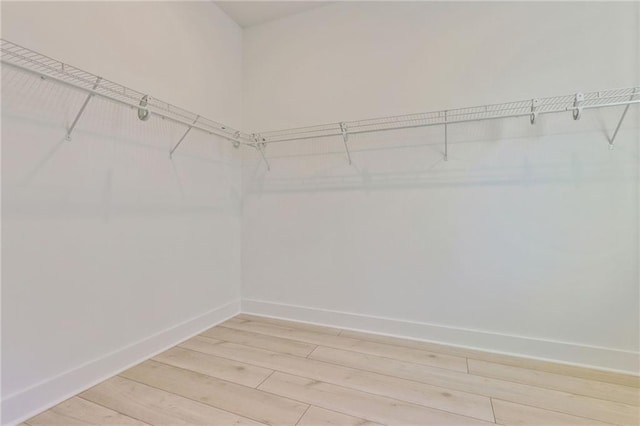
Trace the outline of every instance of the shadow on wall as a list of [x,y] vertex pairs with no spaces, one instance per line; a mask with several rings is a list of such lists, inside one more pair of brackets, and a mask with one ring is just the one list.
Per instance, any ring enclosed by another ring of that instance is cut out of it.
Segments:
[[272,167],[268,173],[258,153],[250,153],[244,164],[244,191],[254,195],[276,192],[368,191],[396,189],[483,186],[583,185],[601,182],[637,180],[640,136],[640,107],[630,110],[616,139],[614,149],[609,149],[608,142],[624,108],[611,108],[607,110],[591,111],[578,121],[562,114],[544,116],[532,127],[526,119],[506,119],[450,125],[448,139],[448,160],[444,161],[444,135],[442,126],[384,132],[366,135],[350,135],[349,143],[353,164],[349,166],[341,137],[282,142],[267,145],[266,153]]
[[227,142],[213,136],[192,132],[171,159],[168,152],[185,131],[184,126],[155,117],[145,122],[138,120],[135,110],[97,98],[92,98],[74,130],[70,142],[65,139],[66,132],[81,107],[86,95],[47,81],[9,69],[2,69],[3,92],[2,99],[2,162],[3,216],[8,217],[93,218],[106,222],[117,216],[150,217],[190,215],[229,215],[239,217],[241,210],[240,164],[238,152]]

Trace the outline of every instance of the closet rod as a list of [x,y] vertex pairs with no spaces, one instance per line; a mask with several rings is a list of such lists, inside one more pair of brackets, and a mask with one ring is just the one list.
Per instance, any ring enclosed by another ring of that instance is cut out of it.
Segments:
[[[328,137],[345,136],[345,128],[348,134],[359,134],[433,126],[443,126],[454,124],[508,118],[530,117],[531,124],[535,126],[537,116],[546,114],[571,112],[574,120],[580,119],[583,110],[621,106],[626,106],[625,113],[629,106],[640,103],[640,87],[626,88],[562,96],[505,103],[422,113],[345,122],[341,122],[265,132],[260,133],[266,146],[273,143]],[[624,112],[618,127],[624,118]]]
[[[146,120],[149,115],[153,115],[206,133],[220,137],[233,143],[236,147],[243,145],[255,147],[250,136],[223,124],[207,119],[183,109],[156,99],[151,99],[145,94],[125,87],[28,49],[5,40],[0,40],[2,56],[1,63],[24,72],[88,94],[90,96],[97,96],[110,101],[133,108],[138,111],[138,115],[141,120]],[[86,84],[92,82],[91,86]]]
[[[448,124],[471,122],[483,121],[495,119],[512,118],[525,117],[530,116],[530,113],[519,113],[521,114],[502,115],[500,116],[471,119],[432,123],[399,126],[377,129],[353,130],[349,130],[348,134],[363,134],[397,130],[435,126],[441,126]],[[264,138],[265,145],[275,143],[299,140],[314,139],[323,137],[340,136],[344,134],[337,129],[335,132],[302,136],[295,136],[286,138],[270,139],[268,132],[260,133]],[[612,104],[586,106],[582,109],[589,109],[609,107],[636,104],[640,103],[640,99],[631,101]],[[555,113],[566,112],[572,109],[564,109],[560,111],[554,111],[540,112],[539,115]],[[338,127],[341,124],[337,123]]]
[[[253,147],[260,153],[268,169],[271,169],[264,151],[270,143],[339,136],[343,139],[347,156],[351,165],[351,154],[348,142],[348,135],[433,126],[447,126],[451,124],[508,118],[529,117],[531,125],[537,124],[537,116],[545,114],[571,112],[574,120],[580,119],[583,110],[620,106],[626,106],[608,143],[611,147],[630,106],[640,103],[640,86],[561,96],[533,99],[497,104],[360,120],[348,121],[288,129],[248,134],[157,99],[151,98],[146,94],[115,83],[0,38],[1,63],[88,94],[86,99],[67,134],[69,136],[83,112],[90,97],[97,96],[136,109],[141,120],[146,120],[151,114],[186,126],[186,130],[170,151],[170,157],[193,128],[231,141],[236,148],[242,145]],[[445,131],[445,153],[447,143]]]

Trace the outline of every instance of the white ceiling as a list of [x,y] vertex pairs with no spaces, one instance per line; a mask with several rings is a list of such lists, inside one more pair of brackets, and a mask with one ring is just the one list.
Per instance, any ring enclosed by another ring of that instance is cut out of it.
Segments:
[[325,1],[214,1],[218,6],[237,23],[244,28],[259,24],[323,6],[329,3]]

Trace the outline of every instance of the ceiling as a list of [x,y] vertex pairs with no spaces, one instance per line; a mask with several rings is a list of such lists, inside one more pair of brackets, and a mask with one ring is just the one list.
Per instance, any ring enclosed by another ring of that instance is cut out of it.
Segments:
[[244,28],[260,24],[323,6],[329,3],[325,1],[214,1],[218,6],[237,23]]

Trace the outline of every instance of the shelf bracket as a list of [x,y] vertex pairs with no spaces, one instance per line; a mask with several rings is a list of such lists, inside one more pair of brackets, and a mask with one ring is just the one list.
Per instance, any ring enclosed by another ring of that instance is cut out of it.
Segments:
[[270,171],[270,165],[266,157],[264,150],[266,145],[265,142],[264,138],[263,138],[258,134],[253,133],[255,134],[252,134],[255,144],[255,148],[259,151],[266,166],[268,171]]
[[444,110],[444,161],[448,161],[448,112]]
[[[609,149],[613,149],[615,139],[622,124],[628,111],[631,104],[627,104],[622,114],[618,123],[612,136],[609,140]],[[634,88],[630,98],[630,101],[634,100],[633,99],[637,94],[637,89]]]
[[351,166],[352,162],[352,161],[349,148],[348,145],[348,131],[347,124],[341,121],[340,126],[340,127],[346,152],[347,153],[348,161]]
[[[90,100],[94,95],[93,93],[89,93],[86,98],[71,125],[68,130],[65,138],[67,141],[71,141],[71,135],[74,129],[87,106]],[[101,77],[97,77],[96,81],[92,89],[94,92],[97,87],[102,79]]]
[[172,158],[172,155],[189,133],[193,127],[192,126],[197,122],[200,117],[198,114],[195,119],[190,126],[188,126],[186,130],[178,141],[176,145],[170,150],[170,158]]

